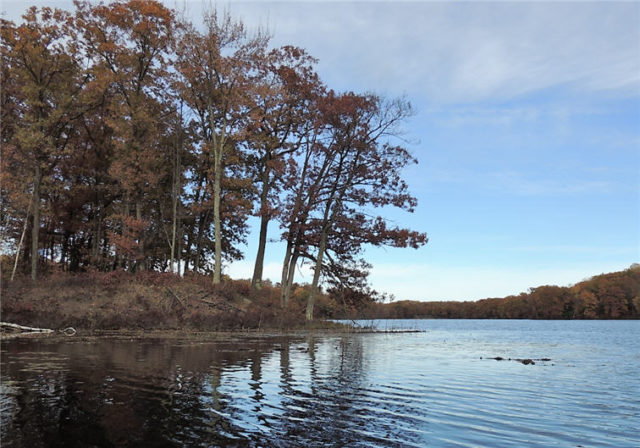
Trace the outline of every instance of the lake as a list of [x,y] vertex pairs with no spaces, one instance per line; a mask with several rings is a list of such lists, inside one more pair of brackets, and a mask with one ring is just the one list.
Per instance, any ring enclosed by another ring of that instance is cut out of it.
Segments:
[[[76,446],[81,447],[141,446],[159,447],[190,446],[259,447],[640,447],[640,321],[415,320],[411,321],[366,321],[381,329],[420,329],[419,333],[320,334],[303,336],[231,335],[203,338],[123,339],[28,339],[1,341],[0,425],[2,447]],[[534,364],[522,364],[523,359],[532,359]]]

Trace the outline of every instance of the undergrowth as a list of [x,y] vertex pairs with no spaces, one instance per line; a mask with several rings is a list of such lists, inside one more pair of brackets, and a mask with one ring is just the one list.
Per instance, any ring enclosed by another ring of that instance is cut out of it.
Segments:
[[[12,281],[2,280],[0,320],[31,326],[57,329],[71,326],[77,329],[100,330],[173,330],[218,331],[254,329],[259,330],[279,330],[326,326],[325,322],[306,323],[304,316],[304,310],[308,288],[297,286],[288,307],[284,310],[280,305],[280,288],[266,283],[261,290],[253,290],[247,280],[228,280],[213,286],[210,277],[192,274],[182,278],[173,274],[143,271],[133,274],[122,271],[113,272],[57,273],[46,276],[34,283],[27,277],[20,277]],[[323,295],[318,301],[320,310],[328,309],[328,297]]]

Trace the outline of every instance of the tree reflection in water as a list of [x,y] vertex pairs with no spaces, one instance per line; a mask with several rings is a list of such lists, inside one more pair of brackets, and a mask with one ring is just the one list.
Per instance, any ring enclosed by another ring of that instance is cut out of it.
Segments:
[[365,408],[358,403],[358,391],[366,385],[362,340],[354,337],[326,337],[319,340],[312,335],[305,338],[266,337],[262,338],[242,338],[220,341],[185,341],[172,339],[102,340],[93,343],[81,342],[24,341],[3,343],[2,352],[2,447],[75,446],[340,446],[368,441],[377,445],[392,445],[384,431],[375,431]]

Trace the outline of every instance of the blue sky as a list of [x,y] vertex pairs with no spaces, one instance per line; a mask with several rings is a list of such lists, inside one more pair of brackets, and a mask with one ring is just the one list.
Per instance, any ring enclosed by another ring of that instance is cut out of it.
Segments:
[[[413,104],[417,114],[404,126],[409,148],[420,162],[406,173],[420,206],[413,215],[390,210],[388,215],[399,223],[428,233],[431,242],[419,250],[370,248],[365,256],[374,266],[370,280],[376,289],[396,295],[397,299],[436,300],[466,300],[515,294],[543,284],[569,285],[596,274],[623,269],[640,260],[640,3],[586,2],[300,2],[234,2],[217,4],[252,27],[265,26],[273,35],[273,45],[291,44],[303,47],[319,60],[318,71],[329,86],[337,90],[372,91],[389,97],[405,95]],[[250,277],[258,236],[252,234],[246,251],[247,259],[226,269],[234,277]],[[266,273],[276,282],[284,252],[279,244],[268,246]],[[1,9],[14,21],[27,2],[4,0]],[[186,1],[186,12],[196,22],[206,1]],[[70,8],[70,2],[34,2]],[[181,8],[185,2],[168,0],[164,4]],[[277,238],[278,228],[272,225],[272,237]]]

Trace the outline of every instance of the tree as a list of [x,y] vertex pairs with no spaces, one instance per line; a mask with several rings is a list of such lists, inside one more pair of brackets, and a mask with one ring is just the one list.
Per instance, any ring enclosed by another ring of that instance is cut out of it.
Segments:
[[260,185],[258,212],[260,219],[259,241],[252,281],[252,287],[257,289],[261,288],[268,224],[275,215],[278,199],[278,194],[282,187],[282,181],[287,165],[287,159],[299,150],[311,117],[309,108],[312,102],[322,89],[319,79],[313,68],[316,61],[303,50],[295,47],[287,46],[270,51],[260,66],[261,75],[256,91],[255,106],[251,114],[248,131],[248,144],[252,153],[250,168],[253,172],[254,183]]
[[[258,73],[255,66],[262,57],[268,40],[266,36],[260,35],[249,37],[242,23],[234,21],[227,14],[219,18],[215,10],[205,15],[205,33],[200,33],[190,27],[181,35],[177,50],[176,66],[180,76],[179,91],[186,104],[194,111],[202,145],[202,156],[205,160],[206,175],[201,178],[213,182],[214,270],[213,283],[217,284],[221,280],[223,225],[221,204],[225,174],[243,157],[240,153],[240,142],[246,137],[247,123],[253,106],[252,93]],[[230,202],[239,199],[238,206],[242,203],[242,194],[234,194],[242,186],[236,175],[234,179],[227,179],[231,184],[225,198]],[[246,215],[241,208],[236,208],[237,216]]]
[[[8,22],[3,22],[2,33],[3,58],[8,64],[10,89],[5,93],[16,108],[3,116],[3,125],[11,129],[11,135],[3,131],[3,138],[8,139],[3,152],[2,184],[12,186],[9,200],[15,203],[23,202],[23,209],[30,209],[32,214],[31,235],[31,278],[37,281],[40,243],[41,219],[43,189],[50,188],[55,179],[55,171],[62,159],[69,155],[68,145],[74,134],[73,126],[79,115],[78,94],[83,87],[85,81],[79,68],[78,49],[72,39],[68,39],[70,32],[69,26],[71,18],[69,14],[58,9],[31,7],[23,17],[23,23],[16,27]],[[25,201],[25,196],[30,196],[30,201]]]
[[[392,205],[411,212],[416,203],[401,176],[401,170],[415,161],[404,148],[382,141],[397,133],[397,124],[410,114],[410,106],[402,100],[386,103],[374,95],[357,95],[350,93],[338,96],[331,92],[317,103],[321,117],[306,148],[301,167],[292,174],[300,186],[290,199],[285,218],[288,226],[286,234],[288,246],[283,267],[283,304],[287,304],[287,296],[298,257],[302,256],[311,260],[314,266],[314,275],[308,300],[306,315],[308,320],[312,320],[315,297],[318,293],[321,273],[334,271],[333,280],[367,277],[355,266],[366,267],[366,263],[354,260],[354,255],[360,253],[364,244],[407,246],[418,247],[426,242],[426,234],[392,227],[381,216],[369,216],[368,209]],[[352,267],[344,270],[345,265]]]
[[107,94],[112,96],[109,113],[105,118],[115,134],[114,142],[115,156],[110,168],[110,174],[119,184],[123,192],[120,212],[113,214],[111,218],[122,223],[119,231],[111,236],[131,270],[144,268],[146,232],[150,225],[151,204],[159,181],[158,173],[163,171],[159,155],[165,149],[158,146],[165,129],[163,117],[169,116],[172,109],[169,85],[168,57],[172,46],[176,23],[173,12],[155,0],[129,0],[93,6],[87,2],[77,2],[76,23],[82,34],[85,52],[94,64],[91,68],[93,77],[104,86]]
[[[315,225],[319,232],[313,279],[306,309],[306,320],[313,320],[314,301],[318,292],[320,275],[326,268],[322,259],[332,251],[343,263],[330,263],[334,268],[345,265],[344,260],[352,261],[354,254],[360,253],[364,244],[419,247],[427,242],[426,234],[399,228],[389,228],[384,217],[368,217],[363,211],[367,206],[380,207],[391,205],[412,212],[417,200],[408,193],[408,187],[400,173],[407,165],[418,162],[403,148],[380,141],[394,134],[398,122],[408,116],[411,111],[409,104],[400,100],[385,104],[378,97],[345,95],[341,100],[347,104],[332,105],[329,111],[329,121],[334,133],[330,143],[335,147],[329,149],[338,153],[335,164],[329,172],[328,195],[324,201],[322,215]],[[346,276],[333,275],[339,281]],[[352,273],[348,277],[358,277]]]

